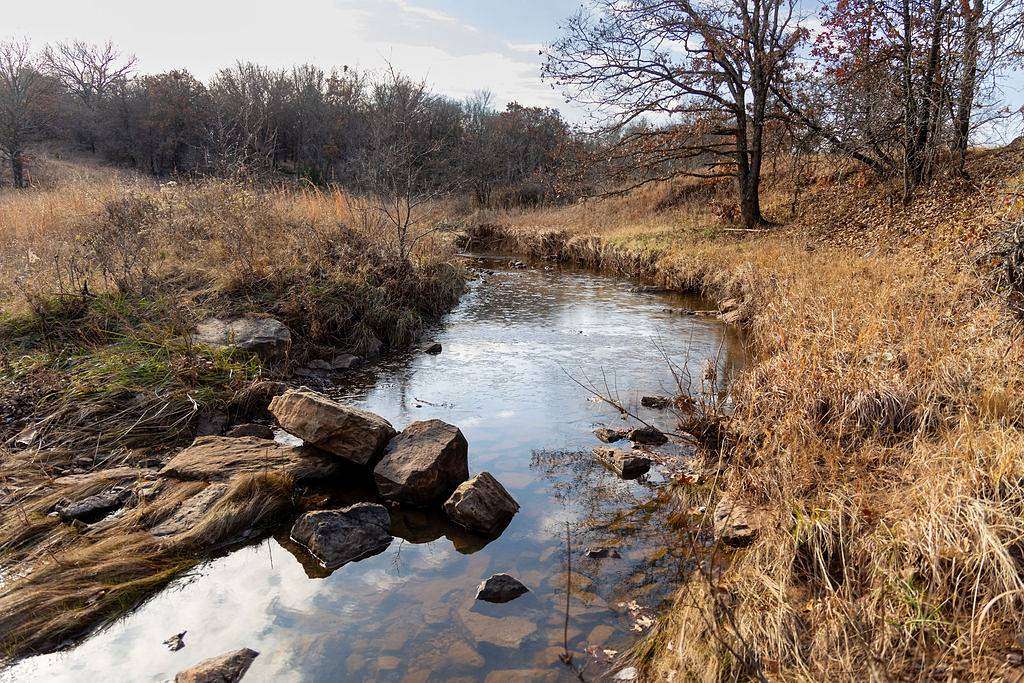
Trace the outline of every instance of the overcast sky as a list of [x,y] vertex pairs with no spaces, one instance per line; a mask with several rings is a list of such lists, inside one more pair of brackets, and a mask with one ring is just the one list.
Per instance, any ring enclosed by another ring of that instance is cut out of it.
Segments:
[[[388,61],[408,75],[426,79],[435,91],[460,98],[482,89],[491,90],[499,107],[512,100],[527,105],[560,107],[571,119],[579,119],[581,112],[568,109],[559,93],[540,80],[541,48],[559,36],[559,24],[580,8],[580,0],[26,0],[4,0],[0,32],[30,39],[37,45],[56,40],[80,39],[97,44],[111,38],[123,51],[136,54],[141,71],[150,73],[184,67],[203,80],[239,59],[280,67],[309,62],[327,68],[344,65],[377,70]],[[1016,109],[1024,99],[1024,78],[1018,75],[1007,82],[1007,98]],[[804,0],[807,7],[817,0]]]

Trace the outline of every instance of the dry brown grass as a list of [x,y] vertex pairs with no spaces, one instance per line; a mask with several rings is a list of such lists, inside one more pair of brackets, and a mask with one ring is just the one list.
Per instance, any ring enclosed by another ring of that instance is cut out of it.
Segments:
[[[1022,207],[1005,199],[1024,179],[1011,171],[1020,161],[986,153],[975,160],[973,188],[932,188],[907,207],[892,202],[887,188],[844,173],[821,174],[800,200],[795,216],[787,218],[791,193],[779,177],[768,195],[769,215],[787,224],[771,233],[749,236],[725,231],[704,198],[691,207],[656,211],[654,196],[600,202],[555,212],[486,217],[513,246],[628,272],[631,268],[668,286],[739,299],[755,361],[733,387],[737,408],[729,423],[736,441],[719,487],[758,511],[765,523],[753,547],[725,555],[725,571],[689,580],[647,645],[644,662],[651,679],[706,680],[759,677],[784,680],[986,679],[1019,676],[1019,614],[1024,605],[1024,355],[1005,304],[991,290],[987,246],[1001,223],[1020,220]],[[681,496],[681,509],[706,502]]]

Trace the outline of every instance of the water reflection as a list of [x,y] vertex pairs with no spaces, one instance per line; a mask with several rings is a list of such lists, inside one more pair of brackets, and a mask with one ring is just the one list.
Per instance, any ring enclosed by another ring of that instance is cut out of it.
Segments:
[[[566,521],[570,524],[576,550],[568,643],[583,663],[587,644],[623,648],[636,637],[629,611],[618,605],[634,600],[654,607],[686,568],[667,484],[658,467],[632,483],[617,479],[589,457],[595,426],[626,426],[616,410],[591,398],[574,380],[599,382],[618,393],[622,402],[638,406],[640,395],[672,392],[677,382],[665,360],[667,355],[684,374],[702,378],[708,358],[722,357],[727,368],[737,344],[714,320],[674,315],[669,308],[707,309],[705,302],[631,291],[632,283],[584,272],[505,269],[493,261],[494,275],[484,275],[430,339],[444,345],[438,357],[416,353],[390,359],[382,366],[352,374],[334,391],[338,397],[385,416],[400,428],[415,420],[437,418],[460,426],[470,445],[470,474],[491,471],[523,508],[499,538],[481,540],[449,524],[439,511],[392,511],[393,544],[382,554],[327,572],[287,539],[287,528],[262,542],[202,566],[136,612],[66,653],[25,660],[0,676],[2,680],[78,681],[100,676],[115,680],[163,681],[196,661],[244,646],[260,652],[246,680],[301,681],[373,680],[402,681],[507,680],[516,676],[540,680],[576,680],[558,661],[563,639]],[[499,571],[510,573],[532,589],[528,595],[504,605],[479,604],[473,599],[478,582]],[[375,498],[370,482],[353,476],[344,490],[306,492],[303,509],[341,506]],[[589,545],[615,546],[621,559],[585,559],[582,554]],[[187,631],[185,648],[172,653],[161,642],[179,631]],[[669,415],[638,407],[646,421],[665,423]]]

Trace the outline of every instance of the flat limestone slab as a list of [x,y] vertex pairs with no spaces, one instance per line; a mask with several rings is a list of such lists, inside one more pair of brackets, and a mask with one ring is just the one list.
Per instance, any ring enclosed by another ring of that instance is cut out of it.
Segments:
[[226,481],[236,474],[246,472],[279,472],[289,474],[298,482],[324,479],[336,473],[340,464],[331,456],[306,449],[283,445],[273,441],[251,437],[239,437],[208,436],[197,438],[192,445],[175,455],[160,471],[160,475],[187,480],[212,481]]

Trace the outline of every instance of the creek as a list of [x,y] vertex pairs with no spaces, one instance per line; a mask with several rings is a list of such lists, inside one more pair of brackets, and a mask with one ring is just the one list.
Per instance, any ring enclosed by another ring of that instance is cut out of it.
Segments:
[[[689,561],[669,520],[672,505],[665,502],[666,468],[658,465],[638,481],[622,481],[593,461],[595,427],[620,428],[632,424],[590,390],[612,396],[648,421],[670,431],[675,426],[671,411],[640,408],[641,395],[677,393],[677,379],[689,377],[698,385],[712,360],[720,379],[742,363],[742,347],[735,334],[713,318],[680,314],[680,310],[713,308],[708,302],[671,294],[639,291],[630,280],[542,264],[516,269],[508,258],[473,258],[480,275],[456,307],[423,341],[441,343],[442,354],[405,353],[340,378],[329,392],[336,398],[385,416],[400,430],[411,421],[437,418],[458,426],[469,441],[470,474],[490,471],[520,503],[521,510],[500,537],[484,544],[453,529],[440,514],[396,514],[393,519],[394,542],[386,552],[327,573],[287,540],[287,530],[199,566],[126,617],[65,652],[25,659],[0,674],[0,681],[162,681],[203,659],[245,646],[260,652],[245,681],[439,681],[578,680],[559,659],[564,638],[588,681],[601,678],[603,651],[624,651],[642,635],[649,616],[670,597]],[[478,582],[499,571],[512,574],[532,590],[510,603],[495,605],[473,600]],[[567,522],[572,546],[572,589],[567,633],[565,629]],[[596,546],[615,546],[621,558],[591,559],[584,552]],[[184,630],[184,648],[172,652],[162,641]],[[685,462],[687,450],[679,445],[661,450]],[[359,499],[361,491],[340,492],[340,498]]]

